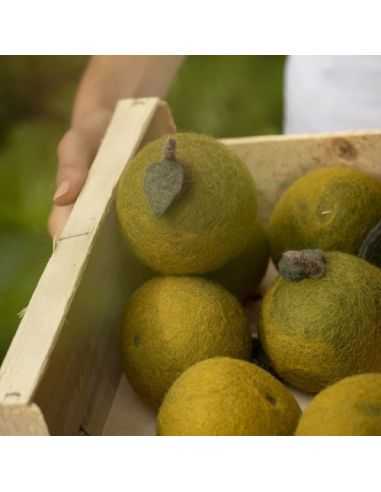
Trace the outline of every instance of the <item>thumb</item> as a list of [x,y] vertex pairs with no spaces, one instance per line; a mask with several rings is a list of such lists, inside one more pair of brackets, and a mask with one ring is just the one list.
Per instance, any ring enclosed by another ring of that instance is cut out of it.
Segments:
[[49,232],[52,238],[57,239],[59,238],[68,219],[70,215],[72,209],[72,205],[67,206],[54,206],[50,214],[48,225]]

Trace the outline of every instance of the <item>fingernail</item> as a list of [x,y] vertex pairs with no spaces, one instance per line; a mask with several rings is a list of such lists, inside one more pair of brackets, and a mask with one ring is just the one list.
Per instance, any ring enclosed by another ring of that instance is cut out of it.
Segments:
[[53,197],[53,200],[56,200],[60,198],[66,194],[69,190],[70,185],[68,181],[63,181],[59,186],[56,191]]

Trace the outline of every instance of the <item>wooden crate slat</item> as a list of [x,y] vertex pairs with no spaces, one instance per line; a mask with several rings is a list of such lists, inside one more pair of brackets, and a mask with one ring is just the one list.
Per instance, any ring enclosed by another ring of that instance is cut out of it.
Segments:
[[49,432],[43,416],[39,408],[34,404],[29,405],[0,405],[0,436],[48,436]]
[[343,164],[355,167],[375,176],[381,177],[381,131],[376,129],[371,131],[342,132],[327,134],[299,135],[255,137],[249,137],[221,140],[234,150],[247,164],[255,179],[258,193],[258,213],[263,222],[267,221],[274,205],[284,190],[294,181],[307,172],[315,168],[337,164]]
[[[82,422],[82,426],[89,435],[96,435],[101,433],[120,380],[121,374],[120,359],[119,326],[120,322],[118,319],[114,337],[110,337],[107,362],[100,370],[100,375],[93,385],[94,393]],[[143,268],[129,252],[120,236],[119,230],[116,224],[115,211],[112,207],[105,228],[105,232],[102,236],[107,239],[98,243],[99,253],[94,250],[94,262],[99,257],[103,256],[101,250],[105,251],[109,247],[110,241],[115,247],[115,251],[122,248],[118,256],[125,276],[118,276],[121,285],[128,278],[128,285],[124,285],[119,302],[121,312],[123,312],[126,300],[130,292],[145,279],[151,276],[151,271]],[[157,107],[153,118],[144,135],[141,146],[148,142],[162,135],[175,132],[176,128],[167,104],[161,102]]]
[[[98,427],[102,425],[120,378],[120,365],[117,335],[123,309],[128,294],[150,274],[147,269],[143,268],[126,249],[118,233],[113,203],[116,186],[121,173],[148,133],[155,134],[149,129],[151,122],[164,132],[173,131],[173,124],[166,106],[155,98],[122,101],[118,106],[90,171],[88,180],[74,207],[72,214],[36,288],[26,312],[0,370],[0,404],[27,404],[34,401],[38,402],[52,434],[70,434],[78,432],[83,420],[98,422]],[[160,127],[155,116],[158,109],[162,123]],[[98,402],[92,412],[90,408],[93,400]]]

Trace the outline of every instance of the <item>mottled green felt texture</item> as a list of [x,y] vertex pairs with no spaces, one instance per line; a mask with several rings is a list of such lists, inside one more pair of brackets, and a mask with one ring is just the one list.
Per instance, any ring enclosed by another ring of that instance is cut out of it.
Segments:
[[325,252],[327,272],[324,277],[317,279],[306,279],[295,282],[279,277],[265,295],[262,303],[259,324],[259,336],[263,347],[275,371],[281,378],[300,390],[310,393],[314,393],[347,376],[359,373],[381,371],[381,271],[364,260],[354,256],[339,252]]
[[321,392],[310,402],[301,419],[296,430],[296,435],[303,436],[381,436],[381,373],[369,373],[345,378]]
[[161,435],[184,436],[211,436],[290,435],[294,433],[300,414],[300,409],[293,395],[277,380],[267,372],[254,364],[248,362],[226,357],[217,357],[197,363],[182,374],[170,388],[160,409],[157,420],[157,433]]
[[201,274],[218,269],[245,250],[251,238],[252,225],[256,218],[256,194],[254,181],[245,164],[227,147],[211,137],[193,134],[176,134],[176,160],[184,166],[185,176],[184,189],[180,195],[162,216],[158,217],[153,213],[144,190],[144,178],[147,167],[161,159],[167,135],[145,146],[129,163],[119,182],[116,202],[117,212],[122,231],[138,257],[155,271],[164,274]]
[[203,359],[220,355],[249,359],[251,350],[251,339],[248,322],[242,307],[235,297],[219,285],[201,278],[193,277],[157,277],[150,280],[137,290],[128,301],[122,333],[122,343],[124,366],[128,379],[138,394],[148,403],[154,407],[158,406],[169,387],[186,368]]
[[341,251],[353,254],[357,254],[362,243],[369,231],[381,218],[381,182],[375,178],[355,169],[343,166],[332,166],[317,169],[310,172],[295,181],[283,194],[274,208],[270,221],[269,234],[272,258],[277,265],[282,253],[288,250],[313,249],[317,248],[330,251]]
[[266,272],[269,261],[269,243],[264,228],[258,221],[252,224],[252,237],[246,249],[239,255],[231,260],[217,271],[208,274],[208,278],[219,283],[240,298],[244,298],[257,292],[260,284]]

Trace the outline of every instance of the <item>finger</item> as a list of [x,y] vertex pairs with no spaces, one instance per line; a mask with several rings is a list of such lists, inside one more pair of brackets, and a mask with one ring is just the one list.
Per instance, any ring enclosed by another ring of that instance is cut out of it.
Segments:
[[70,204],[75,201],[79,194],[87,177],[88,171],[92,158],[92,150],[84,136],[79,132],[70,129],[64,136],[58,147],[58,162],[57,185],[56,191],[53,198],[54,203],[61,206]]
[[53,239],[59,239],[62,233],[64,227],[69,217],[73,207],[73,205],[69,205],[67,206],[54,206],[51,212],[48,222],[48,229],[50,234]]
[[109,110],[100,109],[81,120],[74,129],[69,130],[62,139],[58,147],[58,156],[59,160],[57,178],[57,188],[53,200],[56,205],[66,205],[74,202],[79,194],[87,177],[88,170],[95,156],[112,114]]
[[87,139],[89,147],[91,147],[92,151],[96,151],[104,135],[112,116],[112,111],[101,108],[97,110],[89,113],[85,116],[82,116],[79,121],[73,121],[73,127],[80,131],[84,136]]

